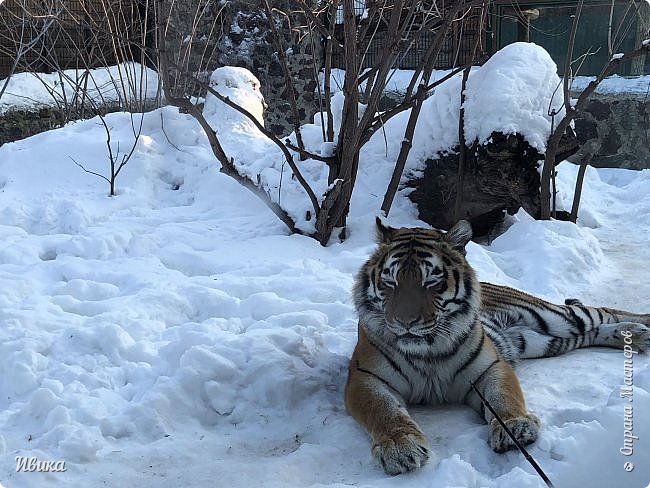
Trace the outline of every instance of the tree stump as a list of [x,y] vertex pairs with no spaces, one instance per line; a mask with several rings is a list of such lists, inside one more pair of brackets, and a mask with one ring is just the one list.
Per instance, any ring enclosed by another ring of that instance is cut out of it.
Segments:
[[[540,177],[538,169],[545,156],[528,144],[521,135],[494,132],[489,143],[468,147],[461,203],[457,216],[454,210],[457,196],[459,176],[458,172],[459,158],[458,152],[443,154],[437,159],[428,159],[422,176],[408,181],[407,186],[415,189],[408,196],[417,205],[420,219],[437,228],[448,229],[461,219],[469,220],[477,237],[488,235],[496,225],[502,222],[506,212],[512,215],[522,207],[535,218],[540,218]],[[576,135],[571,131],[563,137],[555,164],[560,162],[578,150]]]

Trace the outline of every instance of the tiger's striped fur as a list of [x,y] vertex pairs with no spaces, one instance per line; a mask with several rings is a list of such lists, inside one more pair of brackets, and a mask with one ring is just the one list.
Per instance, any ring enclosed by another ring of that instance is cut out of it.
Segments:
[[538,418],[527,412],[523,395],[512,366],[518,359],[554,356],[580,347],[593,346],[623,347],[623,333],[630,334],[636,347],[642,351],[650,346],[650,316],[603,308],[587,307],[575,299],[561,305],[555,305],[511,288],[478,282],[465,257],[465,246],[471,237],[471,226],[462,220],[446,234],[434,230],[386,227],[377,219],[379,246],[358,273],[352,294],[359,317],[358,341],[350,362],[345,398],[347,410],[372,435],[372,451],[387,473],[396,474],[417,468],[432,457],[426,439],[406,409],[406,404],[467,403],[482,414],[489,425],[489,443],[495,451],[502,452],[515,446],[470,386],[475,384],[522,444],[535,442],[540,426]]

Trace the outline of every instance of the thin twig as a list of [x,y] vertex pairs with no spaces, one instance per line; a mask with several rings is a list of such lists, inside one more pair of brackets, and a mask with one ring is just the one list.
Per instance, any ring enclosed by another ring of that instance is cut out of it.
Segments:
[[549,488],[554,488],[553,484],[543,470],[525,448],[519,441],[505,423],[489,402],[482,394],[473,382],[471,382],[471,387],[477,394],[483,403],[493,415],[509,437],[510,437],[516,446],[535,470]]
[[162,112],[160,113],[161,125],[161,129],[168,143],[179,152],[187,152],[182,150],[176,145],[176,144],[171,141],[166,131],[164,124],[164,117]]
[[80,163],[70,156],[68,156],[71,160],[85,172],[99,177],[101,178],[110,184],[110,179],[109,179],[105,176],[99,173],[91,171],[86,168]]
[[469,65],[463,72],[461,84],[459,123],[459,151],[458,168],[455,203],[454,208],[454,220],[457,221],[462,218],[461,213],[465,181],[465,175],[467,160],[467,143],[465,135],[465,109],[464,105],[466,97],[465,91],[471,68]]

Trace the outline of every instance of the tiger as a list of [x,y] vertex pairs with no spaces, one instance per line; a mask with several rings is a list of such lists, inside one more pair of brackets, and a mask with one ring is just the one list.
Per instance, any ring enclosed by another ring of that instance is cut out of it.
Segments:
[[376,217],[378,247],[356,274],[351,296],[358,314],[358,339],[350,360],[344,395],[346,410],[368,433],[372,442],[371,453],[387,474],[394,475],[414,470],[431,461],[433,454],[421,429],[409,414],[407,404],[465,403],[480,414],[488,425],[488,444],[495,452],[501,453],[514,448],[516,444],[477,394],[485,398],[523,447],[537,440],[541,425],[539,418],[527,410],[521,387],[513,368],[519,359],[550,357],[588,346],[624,347],[624,342],[644,352],[650,345],[650,314],[637,314],[609,308],[584,306],[578,299],[567,300],[564,305],[557,305],[512,288],[479,281],[466,259],[466,246],[472,236],[471,224],[461,220],[447,232],[422,228],[391,228]]

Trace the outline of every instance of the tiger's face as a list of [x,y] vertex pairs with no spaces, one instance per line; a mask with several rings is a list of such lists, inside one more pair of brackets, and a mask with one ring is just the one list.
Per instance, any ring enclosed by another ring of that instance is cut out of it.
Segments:
[[437,336],[449,336],[460,331],[452,329],[463,322],[462,318],[476,313],[479,301],[479,287],[472,269],[465,260],[465,246],[471,237],[471,226],[463,220],[446,233],[420,228],[404,228],[396,229],[384,226],[377,218],[378,249],[359,272],[354,289],[355,302],[362,323],[372,333],[400,341],[430,341]]

